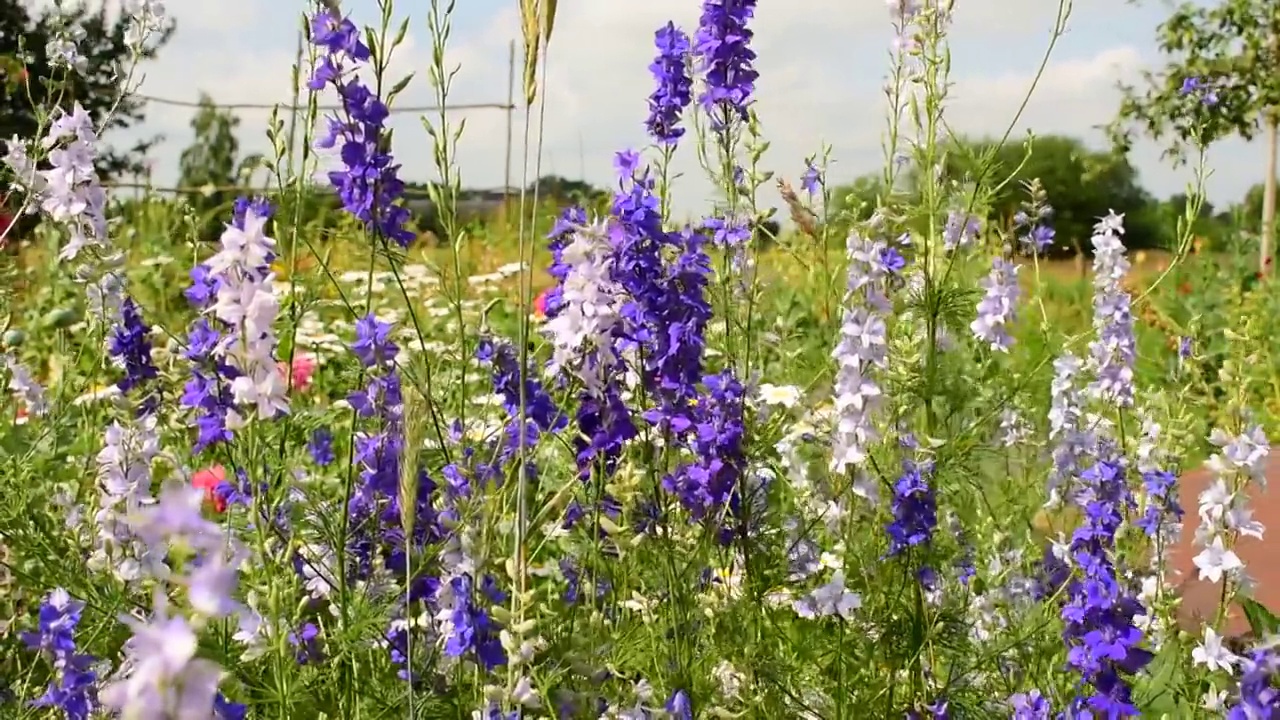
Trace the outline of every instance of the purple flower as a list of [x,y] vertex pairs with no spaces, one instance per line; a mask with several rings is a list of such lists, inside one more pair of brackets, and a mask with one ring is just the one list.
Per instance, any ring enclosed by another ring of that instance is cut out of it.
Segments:
[[1007,332],[1008,325],[1016,318],[1016,307],[1020,292],[1017,276],[1018,266],[1002,258],[994,258],[990,273],[979,283],[985,290],[984,296],[977,306],[977,317],[970,324],[971,331],[978,340],[988,344],[994,350],[1007,353],[1014,340]]
[[811,196],[815,196],[821,193],[824,180],[820,169],[816,167],[812,158],[805,160],[805,170],[801,176],[801,185],[803,190]]
[[246,720],[247,716],[247,707],[245,704],[232,702],[219,692],[214,699],[213,709],[216,720]]
[[323,653],[319,644],[320,629],[314,624],[307,621],[297,632],[290,632],[287,638],[289,644],[295,648],[295,659],[299,665],[315,664],[323,659]]
[[1036,252],[1043,252],[1047,247],[1053,243],[1056,233],[1054,229],[1044,224],[1037,224],[1030,230],[1028,242],[1033,247]]
[[[361,32],[349,19],[340,17],[336,12],[319,12],[310,20],[311,42],[317,46],[326,50],[330,55],[347,57],[357,62],[367,61],[370,57],[369,48],[363,44]],[[322,86],[312,88],[318,91]]]
[[371,313],[357,320],[355,325],[356,341],[351,348],[365,367],[386,366],[394,359],[399,350],[398,346],[390,339],[391,325],[379,320]]
[[307,446],[308,451],[316,464],[323,467],[332,464],[335,460],[333,448],[333,434],[325,428],[318,428],[312,434]]
[[1178,358],[1183,361],[1190,359],[1193,353],[1193,338],[1188,336],[1179,337],[1178,354]]
[[746,26],[754,13],[756,0],[704,0],[698,29],[694,37],[695,54],[699,60],[699,70],[705,74],[705,89],[698,100],[712,116],[713,127],[723,129],[734,117],[745,122],[758,75],[752,66],[757,54],[749,47],[754,33]]
[[943,233],[944,250],[952,250],[972,244],[977,237],[981,229],[981,223],[978,217],[970,214],[957,211],[952,211],[947,218]]
[[193,268],[190,273],[191,285],[184,291],[184,295],[190,304],[199,310],[204,310],[213,302],[220,284],[218,278],[212,274],[208,266],[203,263]]
[[284,385],[279,382],[274,356],[277,342],[272,327],[279,306],[268,282],[275,253],[274,240],[265,234],[265,225],[273,209],[268,200],[239,197],[234,203],[232,220],[222,235],[220,251],[191,272],[192,285],[186,291],[187,300],[203,314],[190,325],[184,357],[194,365],[179,402],[182,407],[195,411],[194,424],[198,434],[193,448],[196,454],[213,445],[233,440],[232,419],[243,420],[236,408],[237,401],[257,406],[259,417],[274,417],[288,409]]
[[499,628],[484,609],[475,602],[473,582],[469,575],[457,575],[447,583],[441,585],[436,600],[449,620],[444,641],[444,653],[450,657],[462,657],[470,652],[487,671],[506,664],[506,655],[499,638]]
[[415,237],[407,225],[410,213],[399,201],[405,190],[398,174],[400,166],[394,163],[389,151],[390,132],[384,127],[390,112],[383,101],[356,77],[354,68],[370,59],[370,50],[361,40],[361,34],[354,24],[335,9],[323,9],[311,18],[311,42],[327,54],[321,57],[309,81],[309,88],[318,91],[331,84],[340,96],[343,117],[328,116],[328,133],[316,142],[319,148],[337,148],[344,169],[330,172],[329,179],[342,201],[344,209],[363,223],[368,231],[406,248]]
[[48,595],[38,609],[38,632],[24,632],[21,637],[28,648],[46,653],[55,661],[75,651],[74,631],[80,621],[84,605],[70,597],[65,590],[57,589]]
[[517,354],[511,344],[486,337],[481,339],[477,352],[477,359],[492,366],[494,391],[503,397],[504,408],[510,417],[520,417],[523,390],[524,411],[528,418],[532,419],[543,432],[553,432],[565,429],[569,419],[561,413],[555,402],[537,380],[522,373]]
[[143,319],[140,311],[133,299],[127,296],[122,300],[119,323],[114,328],[108,344],[109,356],[124,368],[125,374],[116,384],[122,393],[126,393],[144,383],[158,377],[158,371],[151,359],[152,346],[148,337],[150,331]]
[[1010,720],[1048,720],[1051,716],[1051,709],[1047,700],[1038,690],[1033,689],[1027,693],[1018,693],[1010,696],[1008,702],[1013,712]]
[[665,709],[669,716],[674,720],[693,720],[694,715],[691,701],[687,693],[683,689],[674,691],[665,705]]
[[97,680],[96,673],[89,669],[94,660],[91,656],[77,654],[74,632],[81,619],[83,603],[72,599],[65,590],[59,588],[50,593],[39,607],[37,632],[23,632],[21,638],[29,649],[37,650],[47,656],[55,670],[55,676],[43,695],[30,703],[36,707],[56,708],[64,712],[68,720],[87,720],[98,707],[96,690]]
[[1076,500],[1085,517],[1072,536],[1069,550],[1078,572],[1066,584],[1066,599],[1062,608],[1068,665],[1078,672],[1091,694],[1083,693],[1072,701],[1071,710],[1077,714],[1087,709],[1111,717],[1135,717],[1140,714],[1132,702],[1130,685],[1126,677],[1138,672],[1150,662],[1152,654],[1140,646],[1142,634],[1133,620],[1145,611],[1132,591],[1126,587],[1112,560],[1116,534],[1123,521],[1123,516],[1134,504],[1125,483],[1126,468],[1117,459],[1102,458],[1080,475],[1080,487]]
[[937,524],[937,509],[935,495],[921,467],[908,461],[904,466],[904,472],[895,483],[891,510],[893,518],[886,528],[890,541],[889,556],[895,556],[912,547],[929,543]]
[[704,231],[709,232],[712,245],[719,248],[735,249],[740,248],[750,242],[752,235],[750,226],[743,217],[725,217],[716,216],[705,219],[702,226]]
[[1275,688],[1274,684],[1280,665],[1280,660],[1273,649],[1260,648],[1253,651],[1250,656],[1242,659],[1243,672],[1238,689],[1238,698],[1228,711],[1227,716],[1228,720],[1251,720],[1276,717],[1280,710],[1280,692]]
[[1184,512],[1178,501],[1178,496],[1176,491],[1177,477],[1171,473],[1163,470],[1155,470],[1143,473],[1143,483],[1149,500],[1144,516],[1135,523],[1150,537],[1157,538],[1167,523],[1180,521]]
[[1034,254],[1042,253],[1049,246],[1053,244],[1056,233],[1046,222],[1051,218],[1053,211],[1051,207],[1046,205],[1037,211],[1037,217],[1033,220],[1026,212],[1020,211],[1014,217],[1015,228],[1022,230],[1024,234],[1019,235],[1019,240],[1022,246]]
[[663,488],[676,495],[693,520],[715,519],[725,524],[719,528],[720,540],[731,540],[734,528],[729,524],[740,515],[742,502],[741,480],[746,461],[744,454],[744,388],[730,371],[704,377],[705,394],[687,418],[690,423],[686,443],[696,460],[682,464],[662,481]]
[[692,100],[692,82],[688,70],[691,45],[688,36],[669,22],[655,33],[655,44],[659,53],[650,68],[657,86],[649,99],[649,117],[645,123],[650,135],[661,144],[674,145],[685,132],[685,128],[680,127],[681,116]]
[[1219,97],[1213,85],[1197,77],[1189,76],[1184,79],[1179,90],[1180,95],[1186,97],[1194,97],[1207,107],[1212,107],[1218,104]]

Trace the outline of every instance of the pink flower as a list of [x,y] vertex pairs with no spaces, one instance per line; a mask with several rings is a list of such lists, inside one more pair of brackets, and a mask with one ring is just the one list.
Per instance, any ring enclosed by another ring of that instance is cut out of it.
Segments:
[[[300,392],[306,391],[309,387],[318,364],[314,356],[305,354],[299,354],[292,360],[292,384],[294,389]],[[277,364],[280,372],[287,380],[289,376],[289,366],[282,361]]]
[[226,478],[225,468],[220,465],[215,465],[194,473],[192,480],[192,486],[204,490],[208,500],[213,503],[215,511],[219,513],[223,512],[227,506],[224,499],[218,496],[215,490]]

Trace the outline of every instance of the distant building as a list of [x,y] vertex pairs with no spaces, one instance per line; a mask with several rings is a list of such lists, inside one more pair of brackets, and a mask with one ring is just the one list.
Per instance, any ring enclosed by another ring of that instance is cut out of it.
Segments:
[[[456,206],[457,218],[462,223],[488,219],[500,212],[505,198],[519,198],[519,189],[511,189],[506,193],[501,189],[485,189],[481,190],[463,190],[457,200]],[[403,204],[410,212],[414,222],[422,231],[434,233],[437,237],[445,234],[440,226],[435,204],[425,194],[425,188],[415,187],[411,195],[406,197]]]

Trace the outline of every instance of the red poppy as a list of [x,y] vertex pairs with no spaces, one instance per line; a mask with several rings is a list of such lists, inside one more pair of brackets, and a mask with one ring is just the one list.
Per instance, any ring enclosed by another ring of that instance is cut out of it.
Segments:
[[221,513],[226,510],[226,501],[216,493],[216,488],[225,481],[226,475],[225,469],[220,465],[214,465],[193,474],[192,485],[205,491],[206,499],[212,503],[216,512]]
[[533,307],[534,316],[540,320],[546,318],[546,313],[547,297],[551,289],[547,289],[542,291],[534,300]]

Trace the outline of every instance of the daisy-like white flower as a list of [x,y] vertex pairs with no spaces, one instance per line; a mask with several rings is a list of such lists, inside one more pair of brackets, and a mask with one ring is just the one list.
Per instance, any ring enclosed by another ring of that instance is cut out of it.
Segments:
[[793,385],[784,385],[780,386],[767,383],[759,385],[759,399],[763,404],[780,406],[788,409],[793,407],[801,400],[801,392],[799,388]]

